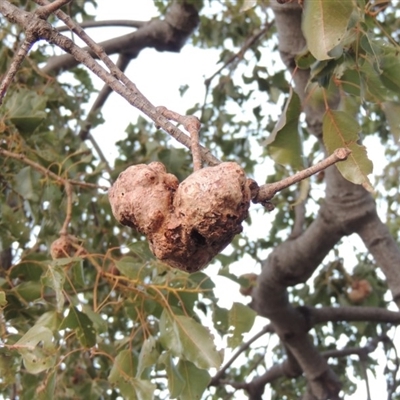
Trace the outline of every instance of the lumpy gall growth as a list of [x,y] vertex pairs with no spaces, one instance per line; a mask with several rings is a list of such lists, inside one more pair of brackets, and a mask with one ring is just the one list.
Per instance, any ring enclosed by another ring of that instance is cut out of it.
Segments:
[[242,231],[242,222],[247,216],[251,198],[250,181],[246,179],[244,171],[235,163],[229,162],[196,171],[180,184],[175,176],[166,172],[165,167],[160,163],[154,162],[147,165],[142,164],[130,167],[121,173],[109,192],[109,198],[114,216],[121,224],[129,226],[144,234],[148,239],[151,250],[156,257],[169,265],[188,272],[194,272],[203,268],[230,243],[236,234]]

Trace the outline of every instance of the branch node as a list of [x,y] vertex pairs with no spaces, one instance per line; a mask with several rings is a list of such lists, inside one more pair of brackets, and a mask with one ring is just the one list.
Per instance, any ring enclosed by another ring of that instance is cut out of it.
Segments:
[[193,116],[184,116],[170,110],[163,106],[156,107],[157,112],[166,118],[174,121],[178,123],[183,125],[184,129],[190,134],[191,142],[191,148],[193,160],[193,165],[194,171],[200,170],[202,167],[202,163],[201,152],[199,144],[199,133],[201,126],[200,121],[197,117]]

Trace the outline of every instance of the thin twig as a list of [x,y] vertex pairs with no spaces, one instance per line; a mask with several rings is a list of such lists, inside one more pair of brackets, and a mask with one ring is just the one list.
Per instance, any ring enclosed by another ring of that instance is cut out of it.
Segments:
[[[95,42],[86,32],[65,13],[60,10],[55,11],[55,15],[67,25],[72,31],[84,41],[99,59],[105,63],[111,73],[122,82],[137,96],[140,96],[142,101],[146,101],[149,105],[150,103],[142,93],[138,89],[134,83],[130,81],[127,77],[115,64],[104,51],[102,47]],[[42,5],[46,5],[51,4],[46,0],[35,0],[35,2]]]
[[[111,73],[109,72],[98,63],[94,59],[87,51],[80,48],[70,39],[57,32],[50,24],[45,21],[40,19],[32,13],[19,9],[6,0],[0,0],[0,12],[10,21],[18,24],[26,29],[28,20],[30,25],[36,26],[37,32],[40,32],[40,38],[58,46],[66,52],[70,54],[79,62],[83,64],[110,86],[113,90],[124,98],[132,105],[140,110],[156,123],[156,125],[161,127],[169,134],[181,143],[187,147],[191,148],[191,139],[183,132],[161,115],[151,103],[141,94],[133,83],[120,71],[116,67],[104,52],[100,46],[95,44],[96,52],[102,52],[101,58],[110,68]],[[210,165],[215,165],[221,163],[218,159],[212,155],[210,150],[199,145],[204,162],[205,161]],[[83,33],[81,38],[89,40],[87,34]],[[41,4],[45,4],[44,0],[35,0]],[[63,13],[59,9],[55,15]]]
[[205,92],[204,99],[201,111],[201,119],[202,119],[204,112],[207,98],[209,93],[210,85],[213,79],[219,74],[228,66],[237,59],[243,58],[244,55],[248,48],[254,44],[258,40],[270,29],[274,22],[273,21],[266,24],[264,28],[259,31],[255,33],[249,38],[245,42],[238,52],[232,55],[215,73],[204,81],[205,88]]
[[362,358],[371,353],[375,351],[379,343],[382,342],[384,343],[390,341],[390,340],[386,334],[383,334],[369,340],[365,346],[361,347],[349,347],[341,349],[337,349],[325,351],[321,353],[325,358],[336,358],[345,357],[351,355],[356,355]]
[[256,32],[246,40],[240,50],[231,56],[215,73],[204,81],[207,88],[213,79],[224,69],[237,59],[243,58],[244,55],[247,50],[269,30],[274,23],[274,20],[265,25],[262,29]]
[[[77,185],[82,186],[81,182],[69,180],[65,178],[61,177],[37,163],[29,159],[23,154],[19,154],[8,151],[0,148],[0,154],[21,161],[35,169],[41,173],[46,176],[51,177],[59,183],[63,185],[66,193],[67,201],[66,213],[64,221],[61,229],[59,233],[62,236],[68,236],[68,228],[72,217],[73,201],[73,196],[72,185]],[[91,185],[86,183],[84,186]]]
[[[231,385],[236,388],[247,390],[249,392],[253,391],[263,394],[265,385],[285,376],[293,379],[300,375],[304,372],[300,369],[293,369],[288,363],[288,358],[283,362],[278,364],[274,364],[271,368],[267,370],[262,375],[255,377],[251,382],[232,382],[219,380],[219,383],[226,383]],[[327,359],[330,358],[335,358],[346,357],[350,355],[356,355],[361,358],[375,351],[379,342],[386,342],[390,339],[384,334],[368,341],[367,345],[363,347],[350,347],[341,349],[337,349],[321,352],[322,356]]]
[[51,14],[56,12],[62,7],[67,4],[71,2],[73,0],[54,0],[53,2],[49,2],[41,7],[40,7],[34,11],[35,13],[39,18],[47,20],[47,19]]
[[103,152],[101,148],[91,133],[89,132],[87,137],[88,139],[91,143],[96,152],[99,157],[100,161],[104,164],[105,171],[107,171],[111,180],[112,173],[112,169],[108,162],[108,161]]
[[73,195],[72,186],[68,180],[64,180],[64,186],[67,198],[66,216],[65,217],[64,222],[60,231],[60,235],[63,236],[67,236],[68,234],[68,227],[72,217],[72,213]]
[[37,163],[31,160],[23,154],[19,154],[8,151],[4,149],[0,148],[0,155],[18,160],[30,166],[38,171],[44,175],[52,178],[61,184],[65,186],[67,182],[72,185],[77,186],[94,189],[100,189],[106,191],[109,189],[108,187],[79,181],[71,179],[63,178],[49,170]]
[[[29,25],[29,24],[25,27],[26,33],[26,38],[21,45],[18,50],[12,62],[10,67],[5,76],[1,84],[0,89],[0,106],[2,103],[2,101],[9,86],[13,80],[20,66],[34,43],[39,40],[34,23]],[[35,10],[35,14],[38,18],[46,20],[50,14],[54,12],[72,0],[56,0],[51,3],[49,3],[45,6],[39,8]]]
[[33,44],[35,43],[36,39],[31,37],[27,37],[23,42],[19,48],[11,64],[9,69],[5,75],[1,83],[0,88],[0,105],[1,105],[4,97],[17,72],[28,53]]
[[350,149],[344,148],[339,148],[334,151],[330,156],[318,163],[297,173],[292,176],[271,184],[267,184],[263,185],[259,188],[259,192],[253,200],[254,203],[266,203],[273,198],[276,193],[286,188],[311,176],[316,173],[321,171],[334,164],[338,162],[346,160],[351,153]]
[[367,396],[367,400],[371,400],[371,396],[370,385],[368,376],[367,372],[367,368],[366,361],[364,356],[359,356],[359,360],[361,368],[362,375],[364,379],[366,388]]
[[[61,11],[59,9],[55,14],[75,33],[80,37],[105,64],[109,69],[112,74],[116,77],[139,98],[140,97],[142,101],[147,102],[147,107],[154,108],[154,107],[138,89],[135,84],[133,84],[118,66],[116,66],[100,46],[87,35],[86,32],[67,15]],[[190,147],[192,152],[194,169],[195,171],[201,168],[202,164],[201,159],[201,150],[199,143],[198,133],[200,128],[200,123],[197,118],[193,116],[189,116],[182,122],[178,121],[177,119],[171,118],[178,122],[183,124],[186,130],[190,133],[191,141]],[[48,0],[35,0],[39,4],[48,3]],[[140,109],[148,115],[144,110],[138,107]],[[159,107],[155,109],[159,112]],[[174,113],[175,116],[180,114]]]
[[242,344],[232,356],[224,365],[215,375],[210,382],[209,386],[215,386],[219,384],[226,371],[233,363],[245,350],[249,348],[251,344],[267,333],[273,332],[272,325],[268,324],[250,339],[246,342]]
[[[8,88],[15,76],[23,61],[26,57],[29,51],[34,43],[39,40],[34,23],[30,24],[28,23],[25,28],[26,32],[26,37],[25,39],[19,48],[12,62],[12,63],[3,80],[0,87],[0,106],[2,103],[2,101]],[[50,3],[44,7],[40,7],[35,11],[35,15],[42,19],[47,19],[49,15],[64,5],[70,2],[72,0],[55,0],[54,2]]]

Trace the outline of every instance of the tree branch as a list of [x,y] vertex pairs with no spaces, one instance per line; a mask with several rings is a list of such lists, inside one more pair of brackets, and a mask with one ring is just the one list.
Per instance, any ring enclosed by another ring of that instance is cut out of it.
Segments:
[[344,148],[340,148],[335,150],[335,152],[320,162],[278,182],[270,184],[266,184],[261,186],[257,196],[253,200],[254,203],[263,203],[267,202],[273,198],[276,193],[317,173],[338,162],[346,160],[351,153],[349,149]]
[[209,386],[217,386],[220,382],[226,371],[241,354],[250,347],[251,344],[267,333],[271,333],[272,329],[271,325],[266,325],[266,326],[246,342],[241,345],[235,352],[232,356],[224,365],[214,376],[210,381]]
[[[92,125],[91,120],[101,109],[104,105],[108,98],[111,93],[113,92],[109,85],[105,84],[99,93],[95,101],[94,101],[86,119],[78,135],[82,140],[90,139],[90,132]],[[116,66],[123,72],[124,72],[129,64],[130,58],[122,54],[118,58]]]
[[[34,24],[38,37],[56,45],[74,57],[79,62],[85,65],[94,73],[110,86],[113,90],[127,100],[132,105],[140,110],[154,121],[156,125],[161,127],[173,137],[185,146],[190,147],[191,143],[190,137],[184,133],[173,124],[168,121],[168,119],[161,115],[153,105],[137,90],[135,85],[124,76],[120,70],[119,73],[114,65],[111,73],[107,71],[93,59],[87,51],[81,49],[72,41],[59,33],[47,22],[38,18],[33,14],[17,8],[6,0],[0,0],[0,12],[8,19],[12,22],[18,24],[24,28],[27,28],[27,20],[30,24]],[[208,149],[200,146],[202,157],[208,164],[213,165],[218,164],[219,160],[214,157]],[[177,13],[176,8],[181,6],[175,2],[175,14]],[[120,76],[122,81],[118,80],[115,75]]]
[[388,286],[393,296],[393,300],[400,309],[400,276],[399,272],[400,258],[400,249],[398,244],[392,236],[387,226],[382,222],[377,213],[376,208],[374,208],[363,220],[356,228],[355,230],[363,241],[369,252],[374,258],[379,267],[380,267],[385,275]]
[[[253,291],[253,303],[256,310],[262,315],[269,318],[279,337],[296,359],[308,381],[310,395],[320,399],[337,398],[340,388],[340,383],[326,361],[312,343],[307,333],[311,322],[307,316],[291,306],[288,300],[287,287],[307,280],[334,246],[346,234],[354,232],[354,227],[366,212],[375,207],[372,199],[364,189],[344,181],[335,168],[326,168],[326,196],[315,219],[304,233],[296,239],[287,241],[275,248],[263,264],[263,269],[258,280],[258,284]],[[305,42],[301,29],[301,7],[293,4],[283,6],[271,1],[279,37],[279,47],[282,58],[290,70],[295,67],[294,57],[303,50]],[[318,137],[322,135],[322,117],[325,111],[325,106],[314,108],[306,104],[302,107],[306,113],[306,119],[310,131]],[[298,70],[294,76],[296,90],[304,103],[309,76],[309,70]],[[271,194],[265,193],[266,198],[273,194],[273,189]]]
[[349,306],[345,307],[305,307],[308,311],[313,325],[318,324],[325,323],[329,321],[331,322],[348,321],[346,322],[355,321],[365,321],[385,323],[390,323],[395,325],[400,324],[400,312],[391,311],[377,307],[366,307]]
[[[274,365],[263,374],[255,378],[250,382],[239,382],[237,387],[246,390],[251,394],[250,398],[253,400],[261,400],[266,385],[271,383],[276,380],[283,377],[290,378],[295,378],[301,375],[302,373],[301,369],[292,368],[293,366],[289,359],[282,363]],[[369,354],[375,351],[379,343],[389,341],[391,340],[384,334],[369,340],[365,346],[361,347],[350,347],[339,349],[325,351],[320,354],[326,359],[335,358],[346,357],[350,355],[356,355],[363,359]]]
[[[79,26],[84,29],[89,28],[117,27],[140,28],[149,23],[150,21],[123,20],[106,20],[104,21],[83,21],[79,23]],[[71,29],[67,26],[62,26],[55,28],[60,32],[69,31]]]
[[107,191],[109,189],[108,187],[70,179],[62,177],[58,175],[47,169],[41,165],[33,161],[28,158],[23,154],[10,152],[10,151],[0,148],[0,155],[18,160],[30,166],[42,174],[42,175],[50,177],[59,183],[65,186],[67,184],[83,187],[94,189],[99,189]]
[[36,10],[35,9],[35,13],[39,18],[47,20],[49,16],[53,13],[57,12],[60,8],[67,4],[71,2],[71,0],[54,0],[52,3],[48,2],[44,5]]
[[23,42],[16,53],[9,69],[3,79],[0,86],[0,106],[2,103],[5,95],[17,72],[32,46],[35,42],[37,38],[26,35],[28,36]]
[[[198,14],[194,7],[183,2],[178,3],[175,0],[170,7],[166,15],[164,20],[154,19],[144,24],[134,32],[101,42],[98,46],[102,48],[106,54],[122,53],[134,59],[144,48],[154,48],[159,51],[168,51],[179,52],[184,43],[198,24],[199,20]],[[68,70],[78,65],[80,61],[68,55],[63,55],[51,58],[43,70],[47,73],[57,73],[61,70]],[[91,56],[97,55],[89,50]]]

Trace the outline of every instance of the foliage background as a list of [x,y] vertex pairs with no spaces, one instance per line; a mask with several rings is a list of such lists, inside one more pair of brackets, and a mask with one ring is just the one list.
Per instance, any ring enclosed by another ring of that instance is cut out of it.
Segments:
[[[126,138],[116,143],[118,155],[114,165],[107,165],[93,149],[93,141],[82,141],[79,135],[87,117],[84,104],[92,102],[94,89],[85,67],[74,67],[56,79],[42,69],[52,48],[41,42],[23,63],[1,109],[1,148],[24,157],[20,160],[2,155],[1,189],[2,195],[0,232],[2,249],[1,305],[2,309],[0,362],[1,388],[6,398],[112,398],[143,399],[168,396],[189,399],[204,397],[227,398],[245,393],[255,400],[269,383],[273,399],[317,395],[310,381],[337,382],[330,375],[307,380],[299,377],[306,367],[295,362],[275,379],[267,380],[275,364],[289,365],[293,357],[301,359],[280,320],[260,312],[264,279],[253,294],[252,308],[244,306],[242,298],[227,309],[221,306],[213,288],[222,282],[206,272],[189,275],[169,269],[153,258],[142,236],[118,225],[112,216],[105,191],[74,185],[71,197],[66,195],[65,180],[70,179],[107,186],[128,165],[160,160],[182,180],[191,172],[191,153],[176,146],[168,136],[143,117],[127,127]],[[270,157],[277,162],[267,182],[275,181],[322,158],[320,144],[321,112],[326,110],[324,126],[339,125],[339,133],[326,136],[352,144],[358,141],[357,128],[346,130],[357,119],[364,137],[372,137],[383,146],[388,162],[383,174],[372,179],[380,214],[398,246],[398,193],[399,83],[398,29],[396,1],[375,15],[385,3],[339,2],[346,7],[352,6],[354,25],[346,18],[344,48],[334,59],[315,61],[309,53],[297,55],[298,69],[294,81],[311,66],[312,89],[296,98],[290,88],[291,77],[278,58],[277,47],[282,45],[282,32],[278,43],[271,9],[267,3],[247,4],[232,2],[194,4],[200,11],[200,26],[189,38],[190,45],[220,50],[220,61],[227,66],[208,83],[206,101],[191,106],[187,113],[202,116],[202,143],[221,159],[235,159],[251,177],[256,169],[271,164]],[[379,262],[360,246],[354,247],[355,267],[347,260],[349,249],[341,250],[340,241],[331,245],[328,257],[305,278],[286,275],[282,278],[293,306],[328,307],[344,309],[341,321],[327,318],[323,325],[312,325],[312,346],[320,351],[334,351],[338,347],[355,350],[347,357],[337,354],[329,360],[329,370],[340,377],[342,393],[351,394],[368,369],[374,371],[377,361],[370,353],[379,342],[388,360],[384,371],[390,398],[397,398],[398,364],[389,323],[397,324],[398,316],[384,312],[398,292],[397,280],[391,280],[391,296]],[[303,186],[290,188],[276,196],[273,223],[255,242],[246,231],[215,261],[219,276],[252,287],[253,276],[239,277],[244,273],[259,272],[261,263],[268,271],[266,256],[276,247],[297,237],[296,226],[303,206],[303,231],[311,226],[329,189],[329,178],[319,175]],[[3,20],[0,74],[7,72],[18,41],[23,37],[22,29]],[[52,259],[50,250],[65,222],[67,206],[73,204],[68,233],[78,238],[67,257]],[[241,348],[244,333],[251,329],[256,311],[271,321],[261,333],[267,335],[253,347]],[[239,348],[243,356],[217,376],[223,357],[213,343],[217,335],[229,352]],[[362,279],[369,282],[372,292],[363,298],[357,312],[349,294]],[[285,140],[279,141],[279,130],[266,147],[268,132],[273,132],[282,111],[286,119]],[[75,2],[67,10],[78,21],[92,19],[80,2]],[[152,73],[163,77],[155,84],[161,92],[167,77],[161,62]],[[304,309],[290,321],[304,335]],[[398,268],[396,249],[385,249],[394,268]],[[162,1],[156,3],[162,19],[170,3]],[[103,122],[99,112],[89,117],[93,127]],[[36,7],[33,2],[15,2],[29,12]],[[43,166],[63,180],[41,173],[36,165]],[[366,171],[355,176],[367,187]],[[346,316],[346,309],[359,315],[357,322]],[[311,32],[307,44],[315,40],[319,50],[318,36]],[[262,39],[246,45],[264,29]],[[299,13],[297,5],[285,5],[294,12]],[[239,260],[241,272],[232,267]],[[363,155],[360,164],[370,166]],[[275,19],[279,14],[279,6],[275,5]],[[254,153],[255,143],[263,150]],[[308,363],[316,362],[310,352]],[[382,316],[372,318],[370,310]],[[201,325],[210,324],[211,333]],[[348,192],[361,193],[359,187]],[[308,9],[309,16],[317,11]]]

